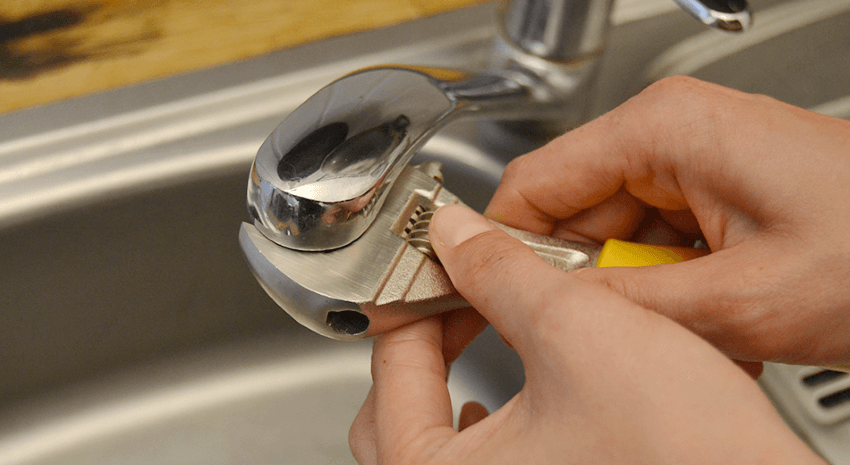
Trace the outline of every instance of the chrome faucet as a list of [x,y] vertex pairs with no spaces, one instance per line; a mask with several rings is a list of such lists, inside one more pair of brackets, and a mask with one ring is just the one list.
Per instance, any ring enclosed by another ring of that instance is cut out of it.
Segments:
[[[501,35],[496,39],[492,66],[484,72],[472,74],[463,71],[418,67],[391,66],[362,69],[343,77],[317,92],[283,121],[263,143],[252,166],[248,188],[248,207],[254,223],[243,247],[250,259],[263,260],[256,242],[263,236],[272,245],[304,253],[337,250],[356,242],[376,220],[396,179],[400,176],[415,153],[440,129],[457,118],[469,117],[532,122],[537,125],[556,123],[559,131],[577,125],[586,117],[591,87],[607,33],[612,0],[512,0],[500,11]],[[727,31],[743,31],[749,27],[751,19],[745,0],[675,0],[680,6],[707,25]],[[321,290],[308,288],[280,275],[280,269],[265,277],[263,270],[275,270],[274,264],[251,265],[260,281],[271,295],[290,293],[304,298],[286,300],[286,306],[306,306],[324,298]],[[303,323],[311,308],[284,308]],[[322,325],[324,314],[314,318]]]
[[[357,71],[335,81],[311,97],[278,126],[261,147],[252,168],[248,190],[248,205],[256,226],[266,237],[282,246],[300,250],[329,250],[345,246],[358,238],[373,221],[393,180],[427,140],[444,125],[460,117],[483,117],[499,120],[559,121],[561,129],[577,125],[586,114],[588,97],[608,26],[612,0],[513,0],[501,11],[502,35],[496,39],[494,67],[478,75],[452,70],[416,67],[380,67]],[[707,25],[728,31],[742,31],[750,27],[750,13],[744,0],[675,0],[680,6]]]
[[[517,48],[535,57],[561,62],[583,59],[601,52],[607,33],[612,0],[511,0],[502,11],[501,20],[504,36]],[[731,32],[740,32],[750,27],[751,15],[745,0],[673,0],[684,10],[708,26]]]

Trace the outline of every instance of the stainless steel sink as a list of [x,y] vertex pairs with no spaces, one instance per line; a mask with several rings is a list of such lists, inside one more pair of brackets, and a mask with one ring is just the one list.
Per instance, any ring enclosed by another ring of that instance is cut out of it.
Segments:
[[[245,191],[249,164],[261,142],[292,109],[323,85],[355,68],[384,63],[420,64],[460,68],[483,67],[488,55],[494,5],[484,5],[396,27],[318,43],[227,66],[1,116],[0,123],[0,357],[0,464],[81,464],[352,463],[346,442],[347,430],[370,385],[368,342],[344,343],[324,339],[297,325],[267,297],[244,265],[235,239],[239,224],[246,218]],[[598,114],[641,90],[659,66],[668,51],[700,39],[700,26],[666,0],[624,0],[617,5],[616,22],[593,107]],[[448,128],[428,144],[418,158],[443,161],[447,187],[476,208],[484,208],[508,160],[540,143],[506,137],[489,123],[463,123]],[[495,410],[522,387],[521,361],[488,329],[453,368],[450,386],[457,405],[473,397]],[[772,54],[752,53],[742,64],[733,61],[754,49],[744,47],[716,66],[756,84],[776,78],[768,69],[782,53],[784,32],[773,42],[758,42]],[[837,55],[847,42],[846,13],[828,15]],[[850,72],[846,67],[820,77],[816,91],[842,86]],[[756,33],[762,16],[788,2],[752,1],[757,12]],[[824,98],[801,100],[805,105],[824,105],[840,97],[835,91]],[[827,42],[827,36],[808,28],[804,40]],[[707,78],[713,62],[686,72]],[[779,99],[791,95],[790,84],[776,84]]]

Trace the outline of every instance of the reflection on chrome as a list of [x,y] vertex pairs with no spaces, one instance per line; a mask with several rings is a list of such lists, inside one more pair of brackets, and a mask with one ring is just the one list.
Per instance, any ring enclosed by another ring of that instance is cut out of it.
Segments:
[[[599,61],[598,56],[607,33],[612,0],[576,0],[569,2],[514,0],[508,3],[501,14],[503,37],[497,38],[491,69],[477,74],[436,68],[390,66],[364,69],[340,78],[312,96],[275,129],[261,147],[253,165],[248,190],[248,205],[258,231],[277,244],[297,250],[317,251],[338,249],[353,242],[371,225],[396,177],[425,142],[445,124],[464,115],[516,121],[557,120],[562,129],[578,124],[586,114],[589,90]],[[681,7],[709,26],[732,31],[745,30],[751,21],[745,0],[675,0]]]

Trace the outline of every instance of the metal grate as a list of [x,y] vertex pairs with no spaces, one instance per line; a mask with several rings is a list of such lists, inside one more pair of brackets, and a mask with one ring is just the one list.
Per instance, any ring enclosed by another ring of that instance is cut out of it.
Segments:
[[759,382],[791,427],[822,456],[832,465],[850,465],[850,374],[817,367],[813,367],[766,363],[765,370]]
[[803,412],[814,422],[821,425],[830,425],[845,421],[850,421],[850,375],[840,372],[818,367],[783,365],[772,364],[774,383],[781,379],[786,388],[793,396]]
[[850,377],[845,373],[814,367],[797,367],[798,394],[806,410],[816,422],[823,424],[831,424],[850,419]]
[[814,374],[803,377],[802,381],[804,385],[810,387],[814,387],[822,384],[827,383],[848,375],[846,373],[829,370],[823,370]]

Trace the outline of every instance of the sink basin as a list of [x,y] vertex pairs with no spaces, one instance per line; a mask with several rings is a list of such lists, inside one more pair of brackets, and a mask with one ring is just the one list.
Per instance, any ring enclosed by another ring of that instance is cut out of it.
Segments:
[[[248,167],[262,141],[288,113],[323,85],[354,69],[388,62],[477,69],[487,62],[495,5],[487,4],[391,28],[317,43],[222,67],[0,116],[0,258],[0,390],[0,464],[96,464],[353,463],[347,444],[347,430],[370,386],[370,342],[343,343],[326,339],[298,326],[265,295],[244,264],[235,238],[241,221],[247,219],[245,201]],[[611,44],[603,66],[595,112],[607,110],[640,90],[644,83],[632,79],[642,69],[649,80],[661,76],[675,47],[703,38],[699,26],[665,0],[624,0],[618,4]],[[484,209],[507,161],[539,144],[497,133],[492,123],[457,123],[433,138],[415,160],[441,160],[448,188],[475,208]],[[473,398],[494,411],[522,387],[524,370],[518,358],[489,328],[453,367],[450,388],[456,407]],[[806,100],[806,105],[833,104],[838,92]],[[763,82],[766,75],[746,61],[751,83]],[[752,2],[757,10],[787,3],[765,0]],[[690,74],[709,73],[713,62],[685,71]],[[718,68],[734,69],[734,53]]]

